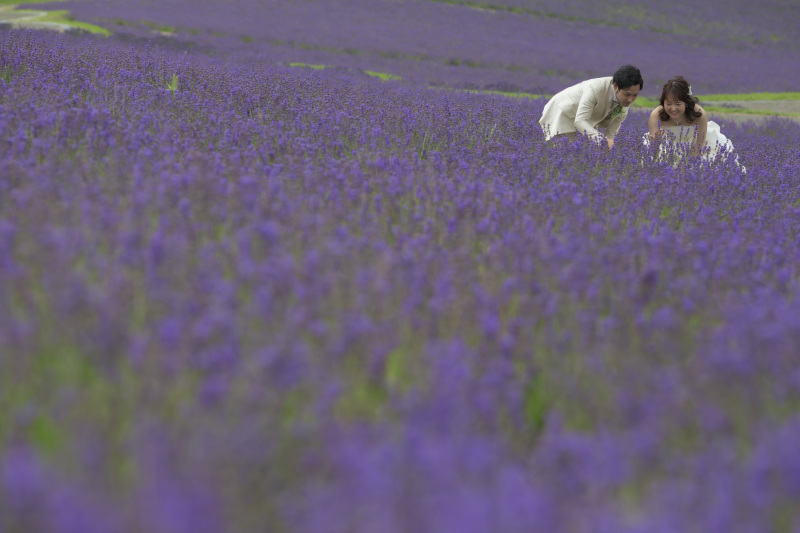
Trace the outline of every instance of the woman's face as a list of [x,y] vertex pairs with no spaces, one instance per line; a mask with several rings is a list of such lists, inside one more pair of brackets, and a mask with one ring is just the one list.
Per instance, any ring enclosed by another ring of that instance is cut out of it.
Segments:
[[684,114],[686,110],[686,106],[685,102],[677,100],[671,99],[665,99],[664,104],[664,109],[671,118],[676,119],[680,117]]

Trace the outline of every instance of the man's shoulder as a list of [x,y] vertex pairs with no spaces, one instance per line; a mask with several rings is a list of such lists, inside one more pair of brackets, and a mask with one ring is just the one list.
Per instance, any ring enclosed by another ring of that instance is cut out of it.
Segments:
[[578,100],[585,91],[591,91],[593,94],[602,96],[603,92],[611,87],[612,77],[604,77],[602,78],[598,78],[586,80],[566,88],[553,96],[552,100],[564,100],[562,99]]
[[606,77],[596,78],[588,80],[585,83],[594,89],[606,89],[612,85],[613,81],[613,76],[608,76]]
[[588,87],[595,88],[606,87],[611,86],[614,77],[606,77],[596,78],[585,80],[574,85],[568,88],[569,89],[584,88]]

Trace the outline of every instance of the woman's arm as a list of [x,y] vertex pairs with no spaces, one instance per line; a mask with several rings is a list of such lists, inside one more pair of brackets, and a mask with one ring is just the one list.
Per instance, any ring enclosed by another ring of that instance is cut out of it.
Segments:
[[695,107],[701,112],[701,116],[695,120],[696,132],[696,136],[691,153],[692,156],[697,156],[701,155],[706,146],[706,141],[708,122],[708,117],[704,109],[698,105]]
[[663,131],[659,129],[659,122],[660,120],[659,115],[662,109],[662,106],[657,106],[651,113],[648,122],[649,132],[649,136],[651,140],[655,140],[661,137]]

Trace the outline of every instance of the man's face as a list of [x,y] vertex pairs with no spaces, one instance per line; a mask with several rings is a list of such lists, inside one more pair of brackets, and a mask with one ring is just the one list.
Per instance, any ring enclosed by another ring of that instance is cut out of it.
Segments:
[[615,82],[613,86],[615,93],[617,99],[623,107],[629,107],[636,99],[641,89],[641,85],[634,85],[620,90]]

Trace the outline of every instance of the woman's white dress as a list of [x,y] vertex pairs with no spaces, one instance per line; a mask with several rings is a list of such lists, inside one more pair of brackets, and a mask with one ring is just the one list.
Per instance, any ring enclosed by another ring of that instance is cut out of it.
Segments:
[[[666,137],[661,141],[659,152],[655,157],[659,160],[672,161],[675,165],[688,153],[692,150],[696,133],[696,127],[691,125],[675,126],[666,126],[662,123],[661,127]],[[746,173],[745,168],[740,165],[732,142],[722,133],[717,123],[709,120],[707,125],[706,142],[706,149],[701,156],[704,160],[711,161],[731,158]],[[645,134],[643,141],[648,148],[652,142],[648,134]]]

